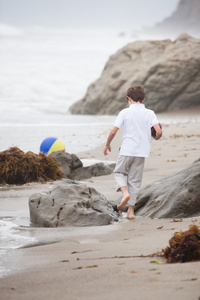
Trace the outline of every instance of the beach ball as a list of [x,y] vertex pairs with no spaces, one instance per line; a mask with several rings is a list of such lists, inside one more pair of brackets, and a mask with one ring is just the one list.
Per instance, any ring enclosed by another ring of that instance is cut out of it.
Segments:
[[49,137],[45,139],[44,139],[40,146],[40,152],[42,152],[46,155],[48,155],[53,152],[56,151],[65,151],[65,146],[61,140],[55,137]]

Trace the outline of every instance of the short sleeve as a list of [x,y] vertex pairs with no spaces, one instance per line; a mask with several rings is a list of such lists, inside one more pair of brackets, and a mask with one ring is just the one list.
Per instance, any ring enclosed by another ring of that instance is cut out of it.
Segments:
[[151,127],[157,124],[159,124],[159,122],[154,112],[152,111],[151,125]]
[[115,122],[114,126],[115,126],[120,129],[122,127],[124,119],[123,116],[123,109],[118,115]]

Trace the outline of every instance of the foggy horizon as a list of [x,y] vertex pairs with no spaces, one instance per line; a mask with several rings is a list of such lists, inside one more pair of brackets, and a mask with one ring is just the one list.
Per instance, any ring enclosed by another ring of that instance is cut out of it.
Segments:
[[56,28],[63,28],[102,29],[139,30],[145,27],[151,27],[169,17],[175,10],[178,4],[179,0],[170,0],[167,2],[163,2],[156,0],[142,0],[138,1],[130,0],[108,0],[110,1],[75,0],[71,1],[67,0],[34,0],[34,2],[30,2],[29,0],[0,0],[0,23],[2,24],[19,27],[30,27],[34,26]]

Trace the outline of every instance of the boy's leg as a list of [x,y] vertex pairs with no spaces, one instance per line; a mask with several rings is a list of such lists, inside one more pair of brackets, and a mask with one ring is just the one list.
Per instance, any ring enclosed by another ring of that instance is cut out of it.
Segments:
[[123,195],[123,197],[120,204],[119,204],[117,208],[122,211],[125,207],[127,202],[129,201],[130,197],[127,187],[127,177],[129,166],[129,157],[125,156],[119,156],[117,162],[116,161],[116,166],[114,171],[116,182],[117,180],[117,191],[121,191]]
[[143,172],[144,166],[145,158],[141,157],[133,157],[133,160],[131,165],[130,166],[128,174],[127,181],[128,191],[130,195],[129,206],[129,208],[127,212],[127,218],[129,219],[133,219],[135,218],[134,213],[134,208],[136,201],[137,195],[141,185],[142,181]]
[[130,195],[129,194],[126,186],[123,186],[120,188],[123,195],[123,197],[119,205],[117,206],[118,210],[123,210],[125,207],[130,198]]
[[127,213],[127,218],[130,219],[134,219],[135,218],[134,211],[134,206],[130,205],[129,206]]

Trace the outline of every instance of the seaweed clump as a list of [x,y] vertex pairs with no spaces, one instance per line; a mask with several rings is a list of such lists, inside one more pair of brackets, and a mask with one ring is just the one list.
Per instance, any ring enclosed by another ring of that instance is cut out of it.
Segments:
[[62,178],[64,174],[61,169],[57,162],[53,156],[47,156],[43,153],[36,154],[30,151],[26,153],[16,147],[12,147],[7,150],[0,152],[0,184],[23,184],[31,182],[43,182],[51,180],[58,180]]
[[190,225],[188,230],[184,232],[180,231],[181,232],[176,232],[173,237],[169,240],[169,246],[164,249],[164,253],[163,254],[166,259],[167,259],[167,263],[174,263],[178,262],[182,263],[200,260],[200,230],[198,226],[196,225]]

